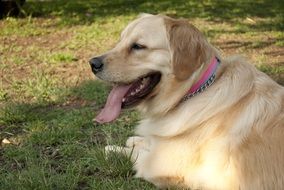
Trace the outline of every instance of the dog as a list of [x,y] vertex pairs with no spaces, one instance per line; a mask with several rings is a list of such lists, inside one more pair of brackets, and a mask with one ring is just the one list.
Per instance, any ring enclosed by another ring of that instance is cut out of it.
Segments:
[[223,58],[217,48],[210,44],[199,30],[184,19],[176,19],[161,15],[143,14],[133,21],[123,30],[119,41],[114,48],[102,55],[89,60],[93,73],[99,78],[114,85],[107,99],[105,106],[95,119],[99,124],[113,121],[118,117],[122,109],[136,107],[142,114],[142,119],[136,129],[136,136],[128,138],[125,148],[112,145],[106,147],[107,152],[114,151],[131,156],[136,173],[136,177],[142,178],[154,184],[159,188],[177,187],[182,188],[213,190],[261,190],[284,189],[284,88],[275,82],[264,73],[258,70],[244,58],[240,56],[232,56]]

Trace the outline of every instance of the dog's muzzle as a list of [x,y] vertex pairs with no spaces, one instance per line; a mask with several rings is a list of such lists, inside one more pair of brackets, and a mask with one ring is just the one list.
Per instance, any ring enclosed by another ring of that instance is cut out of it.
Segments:
[[91,67],[94,74],[95,74],[103,70],[103,65],[104,67],[103,61],[103,57],[101,56],[99,57],[95,57],[89,60],[89,63]]

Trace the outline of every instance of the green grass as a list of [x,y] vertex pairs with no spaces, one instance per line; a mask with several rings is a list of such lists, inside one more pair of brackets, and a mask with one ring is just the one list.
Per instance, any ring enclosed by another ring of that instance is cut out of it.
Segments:
[[[13,103],[7,104],[0,114],[0,124],[1,128],[0,139],[8,138],[11,144],[2,144],[0,165],[1,189],[64,189],[67,187],[74,189],[94,188],[128,189],[133,186],[143,186],[151,188],[151,185],[137,179],[133,179],[132,165],[127,157],[112,155],[106,158],[103,147],[107,144],[124,144],[124,140],[130,135],[134,125],[136,124],[138,116],[136,112],[126,112],[115,124],[97,125],[92,124],[92,119],[96,111],[90,103],[95,101],[100,107],[106,90],[100,83],[94,82],[89,82],[71,90],[69,95],[73,98],[88,101],[84,105],[72,103],[72,105],[45,104],[41,103],[33,104],[23,104]],[[103,97],[97,96],[100,92]],[[101,87],[98,92],[98,87]]]
[[269,75],[282,85],[284,84],[283,69],[284,60],[283,49],[284,33],[283,3],[279,0],[270,1],[266,0],[255,1],[249,0],[229,0],[223,1],[211,0],[182,2],[166,0],[158,2],[153,0],[141,1],[120,0],[112,1],[91,0],[79,1],[57,0],[43,1],[27,1],[23,8],[21,17],[15,18],[10,17],[0,20],[0,139],[0,189],[120,189],[124,190],[143,189],[156,189],[154,186],[140,179],[135,179],[129,159],[120,155],[105,156],[104,147],[109,144],[123,145],[126,139],[133,134],[134,127],[139,119],[139,114],[132,110],[125,111],[115,123],[101,125],[95,124],[91,121],[103,105],[109,90],[109,86],[95,79],[89,68],[88,59],[94,55],[99,54],[111,48],[117,40],[122,29],[141,12],[168,14],[175,17],[186,17],[201,30],[213,44],[222,50],[224,55],[239,53],[244,54],[261,70]]

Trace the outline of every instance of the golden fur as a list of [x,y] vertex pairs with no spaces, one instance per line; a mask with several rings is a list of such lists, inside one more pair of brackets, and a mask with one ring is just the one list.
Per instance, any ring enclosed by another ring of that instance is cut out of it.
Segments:
[[[135,131],[137,136],[129,138],[125,147],[107,146],[106,151],[116,151],[128,154],[132,152],[132,158],[135,163],[136,176],[151,182],[160,187],[176,186],[183,188],[219,190],[261,190],[284,189],[284,88],[272,80],[265,74],[259,71],[240,56],[221,58],[218,52],[203,36],[195,27],[189,24],[184,20],[178,20],[159,15],[144,15],[130,23],[122,33],[119,43],[111,50],[105,54],[105,67],[98,77],[110,82],[128,83],[152,71],[160,71],[162,75],[161,81],[147,98],[141,102],[137,108],[141,111],[143,118]],[[179,103],[193,83],[197,81],[214,56],[219,57],[222,63],[218,69],[215,83],[203,92],[185,102]],[[135,42],[146,45],[147,49],[141,51],[133,52],[128,48]]]

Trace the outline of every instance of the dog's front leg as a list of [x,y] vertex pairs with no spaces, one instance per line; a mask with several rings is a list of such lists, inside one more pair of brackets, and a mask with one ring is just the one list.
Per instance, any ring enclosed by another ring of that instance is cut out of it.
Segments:
[[131,156],[131,160],[134,162],[136,161],[140,153],[144,151],[149,151],[149,142],[146,141],[144,137],[134,136],[131,137],[130,136],[126,142],[126,147],[124,147],[113,145],[109,145],[105,147],[106,154],[111,153],[109,152],[114,152],[123,154],[127,156]]

